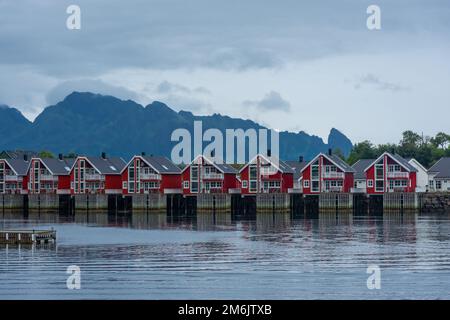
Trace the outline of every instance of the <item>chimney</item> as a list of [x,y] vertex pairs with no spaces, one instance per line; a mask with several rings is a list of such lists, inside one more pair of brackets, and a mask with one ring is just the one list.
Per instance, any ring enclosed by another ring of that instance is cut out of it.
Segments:
[[331,156],[332,154],[332,150],[330,147],[328,150],[328,155]]
[[28,161],[28,156],[29,155],[25,154],[23,156],[24,161]]
[[145,156],[146,154],[143,150],[141,153],[141,156]]
[[303,156],[299,156],[299,161],[301,164],[304,160],[304,157]]
[[63,160],[63,154],[61,153],[59,153],[58,158],[59,160]]
[[102,151],[101,156],[102,159],[106,159],[106,154],[107,153],[103,152]]
[[268,149],[267,152],[267,156],[270,157],[271,157],[271,149]]

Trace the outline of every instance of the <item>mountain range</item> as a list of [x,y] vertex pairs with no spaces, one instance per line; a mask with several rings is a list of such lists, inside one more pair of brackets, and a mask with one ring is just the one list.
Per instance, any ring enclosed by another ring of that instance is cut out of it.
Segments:
[[[0,104],[0,149],[9,150],[22,150],[49,151],[55,153],[70,153],[96,155],[105,152],[110,155],[121,156],[127,159],[144,151],[148,154],[170,156],[172,148],[177,142],[170,142],[171,133],[178,128],[185,128],[193,133],[193,121],[202,120],[203,129],[216,128],[222,131],[224,135],[226,129],[259,129],[264,127],[255,122],[218,114],[198,116],[186,111],[175,111],[162,102],[155,101],[145,107],[131,100],[121,100],[115,97],[85,92],[73,92],[57,104],[45,108],[32,122],[23,116],[19,110]],[[337,129],[331,128],[327,144],[320,137],[308,134],[302,131],[296,133],[286,131],[280,132],[280,158],[287,160],[294,160],[301,156],[308,160],[320,152],[325,152],[329,149],[338,149],[346,156],[351,152],[352,142]]]

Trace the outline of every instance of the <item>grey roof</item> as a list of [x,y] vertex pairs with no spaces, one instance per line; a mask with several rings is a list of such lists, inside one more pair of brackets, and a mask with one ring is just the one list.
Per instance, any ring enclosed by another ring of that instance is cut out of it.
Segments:
[[289,165],[284,161],[273,156],[269,157],[265,156],[271,163],[278,163],[278,166],[280,170],[284,173],[290,173],[294,174],[295,172],[290,165]]
[[429,169],[429,172],[434,173],[438,173],[433,177],[438,179],[443,178],[450,178],[450,157],[444,157],[440,159]]
[[337,156],[335,155],[326,155],[326,157],[330,158],[330,159],[343,169],[344,169],[344,172],[355,172],[354,168],[352,167],[343,160]]
[[238,172],[235,168],[228,164],[219,164],[215,163],[215,164],[218,168],[218,169],[224,173],[236,174]]
[[18,158],[20,159],[7,159],[5,160],[11,168],[12,169],[20,176],[24,176],[27,175],[30,162],[28,161],[24,161],[23,158]]
[[397,154],[390,154],[390,156],[405,167],[410,171],[413,172],[417,172],[418,170],[413,166],[404,158]]
[[100,157],[86,157],[91,164],[100,171],[100,174],[120,174],[126,165],[125,161],[121,158],[117,157],[104,158]]
[[181,169],[177,166],[171,161],[165,157],[159,156],[143,156],[142,158],[149,164],[160,174],[172,174],[181,173]]
[[48,169],[55,175],[67,175],[70,173],[70,169],[74,163],[75,159],[65,159],[61,160],[52,158],[41,158],[41,160]]
[[35,157],[39,154],[38,153],[33,151],[17,150],[5,150],[0,153],[2,157],[3,157],[6,159],[24,159],[24,155],[27,155],[29,161],[32,157]]
[[301,171],[308,163],[309,162],[301,161],[303,162],[295,161],[285,161],[287,165],[289,165],[292,169],[294,172],[294,179],[296,180],[300,179],[301,175]]
[[375,160],[376,159],[360,159],[352,166],[355,171],[354,178],[356,180],[361,180],[366,179],[365,170],[365,169],[372,164]]

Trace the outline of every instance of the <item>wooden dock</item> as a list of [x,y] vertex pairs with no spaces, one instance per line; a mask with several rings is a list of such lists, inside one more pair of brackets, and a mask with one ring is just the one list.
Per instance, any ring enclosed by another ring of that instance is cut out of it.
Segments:
[[0,244],[19,244],[48,243],[52,242],[52,243],[56,242],[56,231],[52,229],[53,230],[0,230]]

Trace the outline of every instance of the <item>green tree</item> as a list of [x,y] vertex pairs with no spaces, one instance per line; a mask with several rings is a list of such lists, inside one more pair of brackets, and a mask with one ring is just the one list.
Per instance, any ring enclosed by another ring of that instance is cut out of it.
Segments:
[[368,159],[375,158],[376,154],[373,145],[369,141],[365,140],[365,141],[355,144],[351,151],[347,160],[347,161],[352,165],[356,162],[361,159]]
[[42,151],[39,153],[39,157],[42,158],[54,158],[54,155],[49,151]]
[[443,132],[438,132],[435,137],[431,139],[431,143],[436,147],[440,147],[441,149],[445,149],[449,146],[450,142],[450,135],[447,134]]

